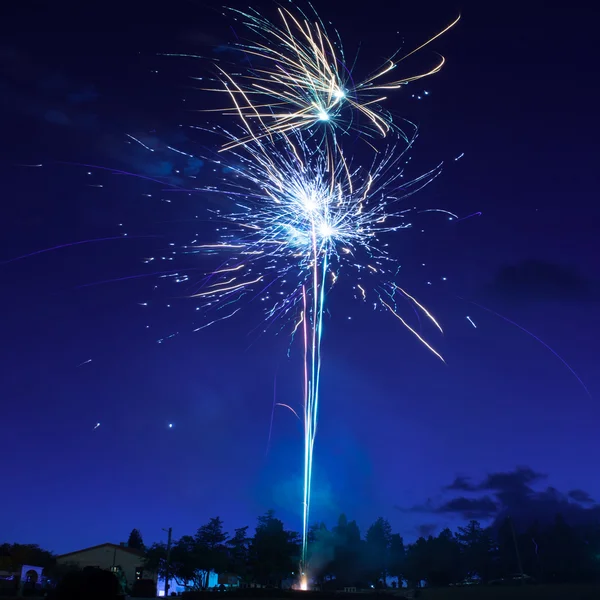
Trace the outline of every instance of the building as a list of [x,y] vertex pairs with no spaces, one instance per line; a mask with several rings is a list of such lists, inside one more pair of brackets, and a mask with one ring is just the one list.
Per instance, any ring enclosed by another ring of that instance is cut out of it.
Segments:
[[[165,581],[161,578],[157,579],[156,574],[144,569],[144,552],[131,548],[123,544],[104,543],[99,545],[61,555],[56,557],[57,564],[66,565],[72,565],[82,569],[86,567],[94,567],[113,572],[122,579],[127,588],[132,589],[136,580],[145,579],[152,579],[157,585],[157,597],[165,596]],[[171,579],[169,585],[169,593],[179,593],[193,589],[191,582],[186,583]],[[215,588],[219,586],[219,575],[211,571],[208,575],[207,588]]]
[[148,578],[155,580],[154,576],[148,572],[144,573],[144,552],[128,547],[124,544],[119,545],[110,543],[105,543],[55,557],[58,565],[72,565],[82,569],[86,567],[94,567],[113,572],[124,579],[127,586],[130,590],[137,579]]

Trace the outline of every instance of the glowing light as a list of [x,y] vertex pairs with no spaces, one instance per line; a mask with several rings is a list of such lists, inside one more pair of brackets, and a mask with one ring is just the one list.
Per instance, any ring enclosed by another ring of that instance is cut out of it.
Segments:
[[[409,182],[404,179],[405,154],[416,139],[416,127],[407,122],[401,131],[381,105],[387,92],[439,71],[445,59],[419,75],[391,77],[391,72],[404,60],[450,29],[459,19],[400,59],[394,56],[368,78],[355,84],[346,68],[341,43],[332,42],[321,20],[293,14],[289,9],[278,8],[282,26],[273,25],[256,11],[233,13],[258,39],[237,46],[250,60],[236,63],[236,75],[227,72],[222,61],[216,66],[222,86],[211,91],[227,93],[232,105],[223,114],[236,117],[238,130],[216,129],[227,138],[220,151],[228,151],[227,175],[220,186],[200,189],[228,197],[236,212],[218,211],[220,241],[193,247],[209,254],[226,253],[228,257],[209,275],[191,297],[203,299],[212,311],[240,301],[247,293],[265,303],[265,327],[284,317],[293,325],[292,336],[301,331],[303,344],[303,391],[302,412],[279,402],[304,422],[302,551],[300,589],[309,589],[306,568],[314,450],[320,402],[321,348],[327,292],[342,275],[351,279],[351,289],[359,290],[361,300],[388,311],[440,360],[444,358],[400,315],[393,299],[396,292],[403,294],[442,331],[434,317],[411,295],[391,283],[398,267],[381,238],[411,226],[404,218],[408,210],[398,202],[421,189],[441,173],[441,164]],[[345,153],[335,131],[360,127],[360,140],[376,135],[387,139],[385,148],[375,148],[371,164],[356,166]],[[200,326],[196,331],[234,315],[240,308]],[[172,151],[191,156],[169,146]]]
[[304,193],[303,190],[300,194],[301,199],[301,203],[303,207],[306,212],[311,213],[318,209],[318,203],[315,197],[314,193]]
[[328,238],[333,236],[335,235],[335,231],[330,225],[326,223],[322,223],[319,227],[319,233],[320,237],[324,238]]

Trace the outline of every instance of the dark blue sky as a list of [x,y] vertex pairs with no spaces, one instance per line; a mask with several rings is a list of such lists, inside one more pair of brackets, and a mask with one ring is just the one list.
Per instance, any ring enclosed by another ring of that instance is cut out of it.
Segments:
[[[256,515],[273,506],[291,528],[299,529],[302,432],[290,411],[276,410],[267,454],[273,399],[297,406],[301,398],[300,362],[296,352],[287,358],[288,338],[274,330],[258,336],[259,312],[251,306],[236,318],[194,334],[194,303],[152,276],[87,287],[87,284],[151,273],[141,260],[189,240],[190,234],[213,235],[203,216],[216,199],[161,193],[165,185],[58,162],[87,163],[129,171],[179,186],[188,174],[210,181],[212,168],[163,150],[169,144],[193,153],[212,141],[179,126],[205,122],[203,92],[190,89],[188,75],[201,75],[206,63],[157,57],[160,52],[212,53],[235,35],[218,11],[198,3],[178,1],[153,9],[142,3],[60,6],[32,12],[26,2],[1,21],[0,90],[3,97],[0,196],[1,423],[3,541],[35,542],[58,552],[124,538],[136,526],[149,542],[162,537],[161,527],[173,526],[176,538],[219,514],[230,529],[255,522]],[[361,43],[357,69],[367,70],[394,51],[403,33],[408,49],[462,12],[462,23],[431,48],[448,58],[443,72],[388,99],[393,112],[416,120],[422,130],[413,155],[415,174],[444,160],[444,174],[413,199],[420,208],[442,207],[464,216],[481,210],[482,216],[451,224],[436,219],[397,235],[392,250],[402,266],[400,284],[420,299],[444,325],[445,337],[432,339],[448,361],[443,366],[389,315],[372,311],[342,292],[332,294],[325,338],[321,413],[316,451],[313,517],[331,522],[342,510],[364,527],[382,514],[407,538],[475,515],[489,519],[513,506],[504,491],[515,483],[521,506],[560,505],[570,490],[581,490],[600,500],[597,471],[600,380],[596,342],[600,329],[597,137],[598,86],[593,41],[594,14],[545,8],[541,2],[506,4],[420,2],[418,7],[380,1],[354,5],[336,0],[316,7],[338,27],[351,57]],[[129,238],[78,246],[5,263],[16,257],[72,241],[119,236],[126,230]],[[517,327],[468,301],[493,309],[540,337],[576,371],[590,391],[544,346]],[[125,135],[150,136],[162,150],[151,157]],[[175,259],[173,267],[200,276],[206,265]],[[575,492],[571,511],[595,510]],[[457,475],[472,477],[478,484],[448,486]],[[431,94],[419,102],[409,96],[425,89]]]

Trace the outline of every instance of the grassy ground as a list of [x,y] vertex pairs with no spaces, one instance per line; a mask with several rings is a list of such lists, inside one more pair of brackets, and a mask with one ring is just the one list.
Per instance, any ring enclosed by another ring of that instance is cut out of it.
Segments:
[[529,585],[527,586],[483,586],[457,587],[421,590],[420,600],[600,600],[600,585]]

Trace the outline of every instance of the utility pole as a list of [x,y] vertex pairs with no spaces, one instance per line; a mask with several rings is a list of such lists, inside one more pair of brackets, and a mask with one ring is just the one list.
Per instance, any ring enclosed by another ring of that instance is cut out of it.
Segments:
[[516,534],[513,522],[510,516],[508,518],[510,523],[513,541],[514,543],[516,557],[520,574],[522,577],[524,574],[520,554],[518,546]]
[[168,597],[169,593],[169,578],[170,556],[172,541],[172,529],[171,527],[167,529],[162,530],[168,533],[167,550],[165,568],[165,597]]

